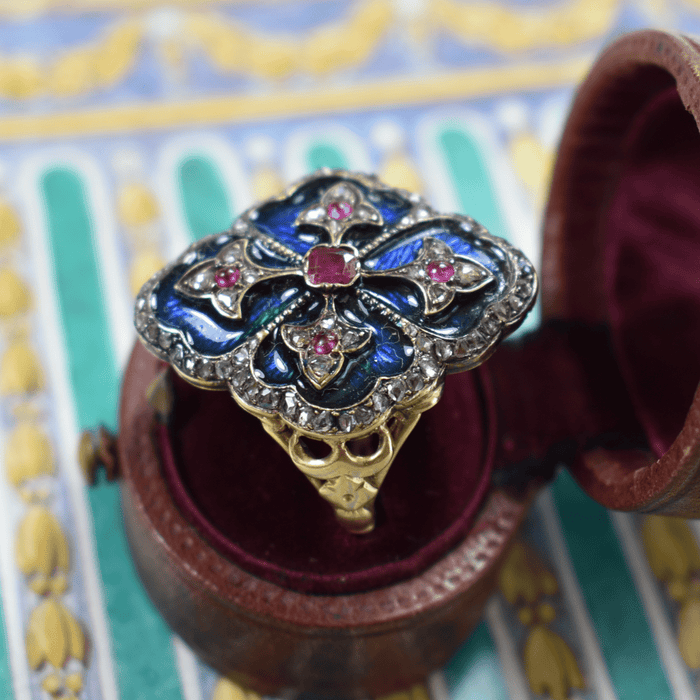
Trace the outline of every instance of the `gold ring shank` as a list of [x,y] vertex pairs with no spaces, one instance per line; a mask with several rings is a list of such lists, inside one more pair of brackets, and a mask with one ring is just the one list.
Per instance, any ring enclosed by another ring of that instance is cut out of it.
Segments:
[[[371,532],[375,525],[374,505],[380,488],[399,450],[417,423],[422,413],[438,403],[444,384],[440,381],[408,403],[395,406],[391,413],[378,422],[362,430],[340,435],[323,435],[291,426],[278,416],[256,412],[266,432],[284,448],[294,464],[307,478],[319,493],[333,508],[338,522],[353,534],[365,534]],[[308,439],[323,442],[329,453],[322,457],[314,456],[309,449]],[[373,435],[377,436],[379,443],[374,446]],[[250,406],[243,407],[250,412]]]

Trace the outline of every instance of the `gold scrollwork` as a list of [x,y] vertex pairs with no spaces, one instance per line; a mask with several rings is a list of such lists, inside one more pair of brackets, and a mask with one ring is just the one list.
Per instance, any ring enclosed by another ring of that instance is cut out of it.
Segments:
[[84,93],[91,90],[110,86],[126,75],[133,65],[140,47],[143,30],[139,22],[131,21],[110,29],[103,38],[93,44],[68,50],[56,57],[50,65],[44,66],[34,57],[0,57],[0,96],[12,99],[28,99],[44,94],[68,96]]
[[578,0],[568,3],[558,3],[552,7],[516,10],[494,2],[481,2],[463,3],[456,0],[432,0],[430,12],[434,25],[472,43],[487,44],[503,51],[513,52],[548,46],[565,46],[603,36],[612,26],[621,5],[620,0]]

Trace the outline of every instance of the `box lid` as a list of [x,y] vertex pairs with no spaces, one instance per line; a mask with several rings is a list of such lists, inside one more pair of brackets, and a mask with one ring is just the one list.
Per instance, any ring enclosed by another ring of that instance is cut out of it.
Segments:
[[[601,327],[631,406],[627,444],[589,444],[577,453],[570,467],[578,482],[592,497],[609,508],[700,517],[700,336],[700,138],[700,54],[697,44],[689,38],[656,31],[642,31],[623,36],[602,53],[577,93],[561,141],[544,222],[543,262],[541,269],[544,325],[560,320],[570,327]],[[643,444],[634,436],[636,423],[644,437]],[[598,371],[594,364],[587,376]]]

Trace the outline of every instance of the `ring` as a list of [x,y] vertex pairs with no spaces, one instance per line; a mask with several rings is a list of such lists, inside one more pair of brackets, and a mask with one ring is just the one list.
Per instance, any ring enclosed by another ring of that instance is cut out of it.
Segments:
[[440,400],[445,374],[472,369],[488,358],[498,343],[521,323],[537,297],[537,275],[527,257],[467,216],[437,214],[420,195],[384,185],[374,176],[325,168],[298,182],[280,195],[246,210],[227,232],[200,239],[143,285],[135,305],[135,326],[147,350],[169,363],[186,381],[205,389],[228,389],[239,406],[260,418],[265,430],[285,449],[294,464],[333,507],[338,521],[352,533],[369,533],[374,527],[374,505],[379,489],[397,453],[422,414]]

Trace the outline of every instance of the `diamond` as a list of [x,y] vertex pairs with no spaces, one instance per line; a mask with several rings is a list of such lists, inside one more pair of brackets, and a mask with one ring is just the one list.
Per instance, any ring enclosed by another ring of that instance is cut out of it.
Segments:
[[382,413],[390,407],[390,401],[387,395],[381,392],[378,392],[373,395],[372,400],[374,408],[377,412]]
[[145,312],[138,312],[135,317],[135,325],[138,331],[143,331],[149,321],[149,314]]
[[247,347],[243,346],[236,350],[233,356],[233,360],[236,364],[241,365],[246,363],[249,359],[249,355]]
[[313,415],[311,410],[307,407],[303,407],[299,412],[297,418],[297,422],[303,427],[309,427]]
[[173,364],[180,366],[184,359],[184,350],[182,345],[176,344],[171,350],[169,354],[170,359]]
[[308,337],[305,331],[299,330],[292,330],[289,337],[293,345],[298,348],[304,348],[308,343]]
[[366,424],[371,423],[374,418],[374,412],[368,405],[363,405],[358,407],[355,411],[355,417],[358,423],[362,424]]
[[405,395],[406,391],[406,387],[404,383],[401,379],[395,379],[387,384],[387,391],[389,396],[394,402],[398,402],[402,400]]
[[248,226],[247,222],[241,219],[240,219],[235,222],[235,223],[233,227],[233,230],[237,232],[243,232],[247,230]]
[[334,247],[319,245],[311,249],[307,255],[305,273],[307,283],[313,286],[327,285],[348,286],[355,281],[359,273],[359,262],[353,250],[348,247]]
[[490,316],[485,318],[482,322],[482,328],[487,334],[492,335],[496,334],[500,328],[500,324],[497,318]]
[[313,427],[316,431],[321,432],[326,432],[330,430],[332,426],[332,418],[331,414],[327,411],[323,411],[314,418],[313,423]]
[[453,345],[441,340],[436,343],[435,348],[435,352],[438,358],[442,361],[445,361],[451,358],[453,354]]
[[229,358],[225,358],[216,362],[215,373],[219,379],[224,380],[230,376],[233,370],[233,366]]
[[161,331],[159,336],[158,343],[162,349],[167,350],[171,346],[174,341],[174,338],[172,334],[166,331]]
[[453,265],[445,261],[436,260],[430,262],[425,268],[429,278],[434,282],[439,283],[446,283],[454,277],[455,271]]
[[221,291],[217,292],[216,297],[219,302],[228,310],[232,310],[234,307],[238,298],[238,293],[233,290],[228,291]]
[[430,357],[422,357],[419,361],[420,368],[423,373],[427,378],[432,379],[438,376],[439,372],[439,367],[435,361]]
[[257,405],[261,408],[267,410],[275,410],[278,406],[280,402],[280,397],[277,391],[268,387],[261,387],[257,396]]
[[184,369],[189,373],[193,373],[195,368],[196,363],[195,359],[191,356],[187,356],[184,361]]
[[424,382],[422,377],[419,372],[415,372],[406,377],[406,384],[409,390],[414,394],[422,390],[424,386]]
[[313,373],[319,376],[330,373],[336,361],[336,359],[326,355],[315,355],[307,359],[307,366],[311,369]]
[[215,280],[215,274],[210,270],[202,270],[186,283],[188,286],[195,290],[209,289]]
[[137,311],[141,311],[144,307],[146,302],[144,297],[139,297],[136,302],[135,307]]
[[294,421],[298,408],[298,401],[296,396],[294,392],[286,392],[282,400],[282,411],[287,418]]
[[447,300],[448,296],[447,290],[445,286],[441,284],[436,283],[432,284],[428,287],[428,296],[430,300],[433,304],[439,304],[443,303]]
[[341,432],[349,433],[353,428],[355,424],[355,420],[353,415],[348,413],[344,413],[339,416],[338,421],[338,427]]
[[415,342],[416,346],[420,351],[425,352],[430,352],[433,346],[433,342],[427,336],[419,335]]
[[260,386],[253,380],[251,380],[250,383],[245,386],[245,396],[249,402],[256,402],[258,395],[260,391]]
[[196,372],[201,378],[205,379],[209,379],[213,378],[214,374],[214,363],[209,360],[202,359],[196,366]]
[[143,332],[144,337],[149,341],[153,343],[158,341],[160,331],[157,323],[153,322],[146,326]]
[[343,333],[342,340],[342,345],[345,350],[351,350],[361,343],[362,337],[360,333],[354,330],[348,330]]
[[249,374],[245,368],[238,368],[234,373],[230,381],[232,386],[237,389],[240,389],[249,378]]

